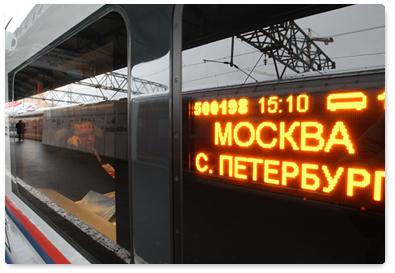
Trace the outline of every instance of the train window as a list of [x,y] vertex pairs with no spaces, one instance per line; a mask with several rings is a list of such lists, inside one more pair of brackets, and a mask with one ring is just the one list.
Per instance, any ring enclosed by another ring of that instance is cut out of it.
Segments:
[[[275,55],[276,43],[264,43],[282,33],[282,26],[288,26],[287,40],[293,39],[290,35],[292,22],[267,22],[260,16],[260,23],[254,13],[270,14],[270,10],[275,11],[276,5],[255,6],[248,7],[226,6],[219,7],[194,5],[184,7],[183,76],[184,108],[183,116],[184,158],[183,196],[184,262],[192,263],[384,263],[385,155],[385,85],[383,68],[362,74],[340,74],[328,78],[318,73],[308,78],[280,80],[283,74],[274,72],[274,62],[284,65],[288,56],[282,59]],[[292,32],[298,28],[293,24]],[[266,66],[268,60],[273,66]]]
[[[22,196],[68,237],[75,244],[89,252],[89,256],[99,261],[118,262],[122,260],[111,260],[106,253],[127,252],[130,243],[129,214],[128,147],[128,105],[127,33],[125,22],[119,13],[112,11],[41,55],[15,74],[13,86],[13,96],[14,100],[34,99],[38,109],[29,116],[17,113],[14,119],[16,123],[29,124],[23,131],[24,139],[13,141],[13,172],[18,186],[17,191]],[[127,261],[128,254],[115,258]],[[103,253],[98,251],[97,244],[101,245]]]

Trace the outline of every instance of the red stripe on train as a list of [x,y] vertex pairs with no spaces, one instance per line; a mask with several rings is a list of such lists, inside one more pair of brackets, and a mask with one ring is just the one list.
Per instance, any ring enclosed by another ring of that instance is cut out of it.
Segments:
[[55,263],[60,264],[70,264],[70,261],[66,258],[63,255],[43,234],[28,218],[24,215],[8,197],[5,197],[5,203],[6,205],[33,237],[40,245],[52,259]]

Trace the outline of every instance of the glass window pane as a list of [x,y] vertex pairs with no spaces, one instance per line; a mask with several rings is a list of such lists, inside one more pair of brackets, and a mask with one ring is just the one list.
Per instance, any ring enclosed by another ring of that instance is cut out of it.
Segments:
[[[66,211],[64,215],[71,215],[125,248],[129,248],[128,161],[128,110],[127,35],[125,23],[119,13],[111,12],[50,50],[46,52],[16,74],[14,84],[14,122],[18,132],[12,144],[14,150],[13,159],[13,174],[17,179],[20,193],[26,196],[30,193],[51,205],[55,211]],[[63,229],[62,223],[54,223]],[[43,205],[37,208],[44,209]]]

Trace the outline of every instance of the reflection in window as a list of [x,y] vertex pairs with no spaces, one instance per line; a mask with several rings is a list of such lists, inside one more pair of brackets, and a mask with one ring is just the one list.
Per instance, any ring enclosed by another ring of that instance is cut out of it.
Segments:
[[[113,241],[127,248],[129,247],[129,235],[127,213],[128,206],[123,194],[128,192],[127,133],[127,104],[128,88],[126,27],[120,15],[116,13],[110,13],[43,55],[15,75],[14,90],[14,98],[21,102],[22,107],[14,110],[15,115],[14,122],[21,120],[25,125],[25,139],[20,141],[16,137],[14,144],[15,149],[13,174],[25,189],[33,188],[62,208],[92,227]],[[33,103],[36,111],[29,111],[26,106]]]
[[158,93],[165,92],[169,92],[169,54],[166,55],[158,59],[148,62],[139,64],[133,67],[132,74],[132,94],[137,95]]
[[232,38],[228,38],[198,47],[183,51],[183,91],[234,85],[252,83],[259,81],[272,80],[277,78],[274,73],[263,72],[267,69],[263,54],[256,49],[238,39],[234,39],[233,52],[232,51]]

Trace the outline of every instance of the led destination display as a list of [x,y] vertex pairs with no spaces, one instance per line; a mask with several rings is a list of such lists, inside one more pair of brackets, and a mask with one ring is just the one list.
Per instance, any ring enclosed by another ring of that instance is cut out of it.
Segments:
[[352,89],[327,92],[282,93],[244,94],[236,96],[207,95],[193,98],[189,105],[191,140],[190,168],[200,177],[205,179],[289,195],[355,207],[365,210],[384,211],[385,191],[385,89]]

